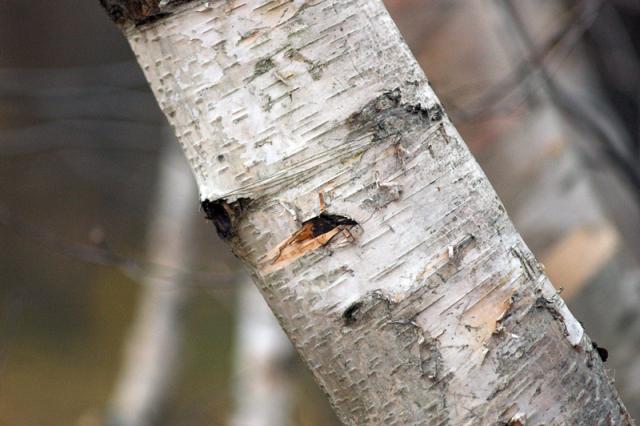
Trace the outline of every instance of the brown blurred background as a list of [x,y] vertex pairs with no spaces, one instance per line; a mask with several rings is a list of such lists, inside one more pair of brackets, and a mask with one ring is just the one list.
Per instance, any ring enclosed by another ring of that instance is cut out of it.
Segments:
[[[126,356],[145,305],[170,307],[153,315],[170,315],[175,357],[152,416],[151,425],[179,425],[243,424],[236,413],[244,392],[236,377],[250,371],[242,366],[242,321],[247,302],[238,289],[246,286],[243,272],[199,213],[194,181],[187,180],[163,202],[157,195],[172,172],[188,176],[186,161],[171,154],[172,138],[125,41],[95,1],[60,0],[55,2],[4,0],[0,15],[0,425],[101,425],[113,422],[119,386],[126,378]],[[501,196],[514,222],[593,339],[609,350],[608,364],[630,411],[640,418],[640,208],[639,77],[640,1],[480,0],[386,0],[388,8],[449,113]],[[288,400],[271,402],[291,425],[337,425],[326,401],[296,357],[284,349],[268,369],[267,393]],[[192,206],[183,213],[153,207],[180,203]],[[171,233],[158,235],[156,223],[177,223]],[[172,247],[179,255],[168,254],[157,247]]]

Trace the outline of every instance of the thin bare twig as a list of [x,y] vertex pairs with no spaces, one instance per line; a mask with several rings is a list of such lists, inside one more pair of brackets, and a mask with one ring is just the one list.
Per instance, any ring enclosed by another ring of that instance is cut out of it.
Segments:
[[148,261],[139,261],[116,253],[103,243],[99,245],[66,240],[53,233],[20,219],[6,208],[0,205],[0,225],[12,230],[19,235],[39,243],[46,248],[61,254],[69,258],[90,264],[116,268],[135,282],[139,282],[146,277],[150,277],[160,281],[173,281],[176,276],[184,277],[184,282],[191,282],[187,286],[191,288],[200,288],[210,290],[220,290],[231,285],[234,281],[236,274],[232,272],[195,271]]

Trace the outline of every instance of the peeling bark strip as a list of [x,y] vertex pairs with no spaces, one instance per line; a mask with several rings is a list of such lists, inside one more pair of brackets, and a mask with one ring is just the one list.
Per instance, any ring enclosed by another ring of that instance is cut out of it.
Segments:
[[523,424],[632,424],[604,369],[599,354],[557,294],[510,222],[498,198],[447,117],[379,0],[231,0],[191,3],[174,8],[171,15],[142,26],[122,26],[164,112],[172,124],[197,179],[205,212],[236,254],[247,264],[266,299],[345,424],[432,425]]
[[303,222],[301,228],[271,251],[270,255],[267,256],[267,264],[261,269],[265,273],[270,273],[286,266],[295,260],[321,247],[325,246],[341,233],[348,239],[353,238],[349,230],[358,223],[346,217],[329,214],[323,212],[318,216]]

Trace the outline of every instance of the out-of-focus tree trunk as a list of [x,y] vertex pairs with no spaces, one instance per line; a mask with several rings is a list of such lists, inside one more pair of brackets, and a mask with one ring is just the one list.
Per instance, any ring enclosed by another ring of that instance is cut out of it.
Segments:
[[234,426],[279,426],[289,424],[290,407],[292,402],[292,384],[290,368],[293,356],[291,344],[279,326],[273,314],[247,274],[239,283],[237,307],[233,382],[234,386],[233,392],[234,408],[230,424]]
[[[156,423],[171,392],[175,377],[180,371],[180,358],[184,328],[182,311],[189,297],[189,285],[179,273],[189,263],[192,222],[195,216],[193,209],[197,199],[192,182],[192,177],[172,136],[167,136],[167,143],[161,157],[158,183],[149,231],[148,254],[153,265],[144,280],[137,313],[128,338],[121,373],[117,380],[108,413],[109,423],[120,426],[142,426]],[[265,302],[248,277],[240,274],[238,292],[234,365],[234,411],[232,423],[237,426],[282,425],[288,422],[290,399],[290,373],[286,368],[292,354],[291,346]]]
[[165,265],[176,265],[183,267],[190,255],[189,235],[194,217],[193,208],[196,198],[191,181],[192,177],[179,150],[172,146],[172,137],[167,136],[168,142],[163,151],[160,163],[160,174],[156,190],[148,239],[148,254],[154,265],[142,283],[139,304],[126,345],[121,372],[117,379],[108,414],[108,423],[117,426],[143,426],[155,423],[169,395],[179,362],[182,345],[182,312],[188,293],[184,280],[177,269],[168,270]]
[[205,211],[239,258],[249,267],[260,290],[345,424],[397,424],[584,423],[596,419],[604,423],[631,424],[630,420],[581,326],[572,316],[513,227],[495,193],[450,122],[381,3],[377,0],[275,1],[260,2],[106,1],[107,10],[122,26],[162,108],[172,124],[194,170]]

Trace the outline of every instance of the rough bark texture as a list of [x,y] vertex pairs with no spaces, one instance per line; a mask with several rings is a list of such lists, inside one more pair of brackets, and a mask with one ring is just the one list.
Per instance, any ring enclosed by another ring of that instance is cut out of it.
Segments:
[[271,1],[194,2],[175,10],[171,16],[143,26],[125,25],[126,33],[165,114],[170,120],[193,168],[207,213],[234,251],[252,270],[257,285],[346,424],[631,424],[627,414],[580,324],[574,319],[511,224],[497,196],[447,117],[381,3],[377,0]]

